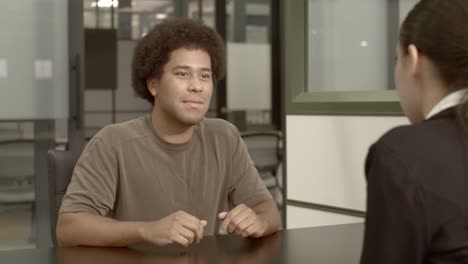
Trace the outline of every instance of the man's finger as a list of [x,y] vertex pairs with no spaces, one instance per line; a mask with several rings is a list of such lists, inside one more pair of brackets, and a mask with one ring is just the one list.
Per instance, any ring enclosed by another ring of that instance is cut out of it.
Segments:
[[265,225],[264,221],[261,217],[257,217],[257,220],[255,224],[254,225],[255,227],[251,235],[249,235],[255,238],[261,237],[265,231],[265,229],[264,231]]
[[181,224],[185,227],[189,229],[194,232],[197,243],[203,238],[204,231],[204,227],[207,225],[207,221],[203,220],[199,220],[199,219],[189,214],[182,214],[182,216],[181,216],[183,219]]
[[182,219],[184,220],[179,221],[179,224],[193,231],[197,231],[201,226],[202,228],[201,221],[196,221],[194,222],[186,219]]
[[233,231],[232,233],[233,233],[240,236],[242,235],[242,232],[254,225],[255,225],[256,219],[256,215],[255,214],[251,214],[239,223],[237,225]]
[[186,220],[198,225],[201,224],[201,220],[194,216],[182,211],[181,215],[180,215],[183,219],[187,219]]
[[195,233],[197,233],[184,227],[181,227],[179,231],[180,235],[181,235],[188,240],[188,245],[192,244],[196,236]]
[[204,235],[204,229],[202,225],[201,224],[196,232],[196,238],[195,238],[197,243],[199,243],[202,239]]
[[256,228],[255,225],[252,225],[250,226],[241,233],[241,236],[245,238],[250,236],[254,233]]
[[232,218],[227,228],[227,230],[230,234],[231,233],[235,232],[240,223],[251,217],[252,217],[253,213],[254,215],[253,211],[249,210],[246,210],[239,212],[237,215]]
[[194,233],[195,237],[194,239],[198,242],[203,238],[203,234],[204,230],[202,225],[201,222],[199,224],[195,224],[191,222],[187,221],[182,223],[182,226],[191,231]]
[[204,234],[204,228],[207,224],[207,220],[197,220],[199,219],[188,214],[186,216],[185,214],[181,216],[184,218],[182,223],[181,224],[188,229],[194,232],[197,243],[203,238]]
[[219,229],[222,230],[227,231],[228,226],[230,223],[231,219],[241,212],[247,208],[249,208],[242,204],[240,204],[230,211],[228,213],[221,224]]
[[176,235],[176,236],[172,238],[172,242],[173,241],[183,246],[187,247],[189,244],[189,240],[183,236],[179,234]]
[[218,218],[222,220],[225,219],[226,215],[227,217],[228,212],[222,212],[218,214]]

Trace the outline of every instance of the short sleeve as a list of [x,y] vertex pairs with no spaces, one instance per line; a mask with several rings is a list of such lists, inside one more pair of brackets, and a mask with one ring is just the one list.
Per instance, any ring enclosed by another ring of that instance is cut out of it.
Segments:
[[69,212],[86,212],[102,216],[106,216],[112,213],[118,181],[118,164],[116,154],[112,147],[105,144],[101,138],[95,136],[88,144],[84,150],[74,169],[71,181],[69,185],[61,206],[60,213]]
[[257,170],[254,166],[254,164],[248,152],[247,148],[240,135],[236,128],[233,134],[234,150],[231,167],[230,176],[229,201],[231,206],[235,206],[239,204],[244,204],[251,208],[264,201],[272,199],[272,197],[261,179]]

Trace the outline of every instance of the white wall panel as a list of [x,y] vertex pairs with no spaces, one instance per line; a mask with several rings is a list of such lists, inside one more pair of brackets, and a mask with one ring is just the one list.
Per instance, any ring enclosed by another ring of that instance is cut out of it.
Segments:
[[354,116],[297,116],[287,115],[287,194],[289,199],[357,210],[365,210],[365,202],[366,188],[364,174],[364,162],[370,145],[388,130],[396,126],[409,123],[405,117],[376,117]]
[[357,223],[364,222],[364,218],[332,213],[321,211],[292,206],[287,206],[287,229],[288,229],[319,226],[323,226],[343,224]]

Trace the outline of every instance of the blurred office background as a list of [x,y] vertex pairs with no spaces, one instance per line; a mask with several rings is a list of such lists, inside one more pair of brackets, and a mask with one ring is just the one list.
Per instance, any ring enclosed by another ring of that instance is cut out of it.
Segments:
[[242,133],[265,181],[281,209],[283,204],[281,188],[282,179],[278,169],[282,151],[281,116],[279,67],[273,68],[273,61],[279,59],[280,52],[273,53],[273,49],[279,49],[279,17],[271,15],[279,10],[279,1],[266,0],[86,0],[21,0],[0,2],[0,31],[2,35],[0,42],[0,250],[50,246],[47,168],[47,149],[67,149],[79,152],[90,138],[101,128],[112,123],[121,122],[144,115],[150,111],[150,104],[135,96],[131,87],[131,64],[133,49],[137,40],[156,24],[169,17],[188,17],[201,20],[218,31],[227,42],[227,80],[218,83],[207,116],[227,119],[236,125]]

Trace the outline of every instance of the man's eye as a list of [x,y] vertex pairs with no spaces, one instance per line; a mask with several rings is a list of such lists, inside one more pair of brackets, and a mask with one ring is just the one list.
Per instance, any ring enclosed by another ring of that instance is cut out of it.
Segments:
[[184,72],[177,72],[176,74],[177,76],[186,77],[188,76],[188,73]]
[[209,74],[203,74],[200,76],[204,79],[211,79],[211,75]]

